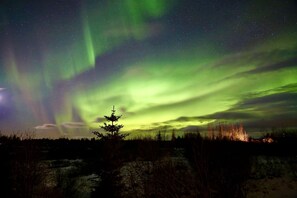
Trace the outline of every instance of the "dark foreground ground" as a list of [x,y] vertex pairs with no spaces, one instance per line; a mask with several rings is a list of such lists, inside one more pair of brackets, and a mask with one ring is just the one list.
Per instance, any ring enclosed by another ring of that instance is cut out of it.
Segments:
[[213,140],[203,138],[198,135],[192,134],[184,138],[167,141],[149,139],[120,141],[78,140],[70,140],[66,139],[50,140],[46,139],[36,140],[32,139],[22,140],[16,137],[0,137],[0,197],[83,197],[203,197],[297,197],[297,138],[285,136],[274,137],[274,143],[252,142],[240,142],[221,139]]

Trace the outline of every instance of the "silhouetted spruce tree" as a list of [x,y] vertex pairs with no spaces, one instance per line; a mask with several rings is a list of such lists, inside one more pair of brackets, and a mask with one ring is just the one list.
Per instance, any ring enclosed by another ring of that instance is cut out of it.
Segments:
[[122,134],[119,132],[122,127],[123,129],[123,125],[121,124],[116,124],[121,117],[122,116],[116,116],[115,113],[116,111],[113,106],[112,112],[110,116],[104,116],[108,122],[109,123],[104,123],[104,125],[100,127],[103,129],[108,133],[106,134],[104,134],[96,131],[92,133],[95,134],[98,138],[103,139],[115,139],[119,140],[123,139],[130,134]]
[[95,190],[92,194],[93,197],[99,197],[103,195],[106,197],[113,198],[120,197],[122,186],[121,182],[122,180],[120,173],[120,169],[122,166],[123,161],[122,152],[122,142],[121,140],[125,138],[128,134],[122,134],[119,132],[123,125],[117,123],[121,116],[114,115],[116,111],[113,105],[112,112],[110,116],[104,116],[108,122],[105,122],[103,126],[99,126],[107,132],[105,133],[93,132],[97,137],[104,141],[102,147],[103,151],[100,157],[101,162],[100,167],[97,171],[97,174],[100,176],[101,180],[99,184],[95,189]]

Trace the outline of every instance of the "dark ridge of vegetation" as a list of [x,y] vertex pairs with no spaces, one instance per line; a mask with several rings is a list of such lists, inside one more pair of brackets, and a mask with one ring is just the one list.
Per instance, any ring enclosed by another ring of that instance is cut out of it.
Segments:
[[[231,141],[225,138],[219,139],[212,139],[201,137],[199,133],[186,135],[182,138],[175,138],[170,141],[165,141],[160,138],[154,139],[149,138],[129,140],[111,139],[107,140],[85,139],[59,139],[55,140],[45,139],[22,139],[15,136],[0,136],[0,177],[1,197],[81,197],[80,187],[77,181],[77,177],[95,174],[101,178],[95,182],[89,197],[98,197],[104,193],[111,197],[245,197],[244,183],[250,176],[253,159],[258,156],[293,157],[297,154],[296,146],[297,140],[296,131],[280,130],[263,136],[263,138],[273,138],[273,143],[265,143],[258,141],[243,142],[239,141]],[[296,162],[292,163],[292,172],[296,171]],[[123,168],[128,173],[123,177]],[[125,184],[120,182],[128,179]],[[275,175],[280,174],[273,172],[270,174]],[[72,168],[64,170],[67,166]],[[67,159],[73,162],[65,161]]]

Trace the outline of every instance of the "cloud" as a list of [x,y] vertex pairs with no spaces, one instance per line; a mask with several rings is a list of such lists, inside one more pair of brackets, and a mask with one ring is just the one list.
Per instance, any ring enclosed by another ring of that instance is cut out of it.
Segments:
[[255,69],[245,72],[242,73],[243,75],[248,74],[256,74],[260,73],[269,72],[275,71],[292,67],[297,67],[297,57],[296,57],[283,61],[281,61],[277,63],[266,65],[262,67],[259,67]]
[[[282,92],[278,93],[270,94],[269,93],[277,91],[296,90],[296,84],[292,84],[284,86],[272,90],[250,94],[241,99],[241,100],[226,111],[222,111],[202,116],[192,116],[187,117],[185,116],[164,122],[164,123],[168,124],[173,125],[179,122],[186,124],[192,122],[190,121],[202,122],[201,126],[206,125],[214,121],[219,122],[238,122],[243,123],[244,126],[250,129],[282,126],[285,127],[297,127],[297,120],[296,116],[297,112],[297,93],[292,93]],[[187,129],[187,127],[181,128],[178,130]]]
[[200,117],[187,117],[183,116],[181,117],[180,117],[174,120],[170,120],[172,121],[185,122],[196,120]]
[[222,81],[234,78],[242,77],[246,77],[247,75],[251,75],[263,73],[272,72],[280,70],[282,70],[295,67],[296,69],[297,67],[297,58],[295,57],[293,57],[293,58],[275,63],[269,64],[267,64],[263,66],[258,66],[257,68],[242,72],[237,73],[231,76],[225,77],[227,78],[222,79]]
[[[205,118],[221,120],[222,121],[239,119],[243,122],[245,127],[253,128],[257,127],[258,128],[278,126],[289,127],[297,127],[296,121],[297,98],[297,93],[286,93],[282,92],[284,93],[279,93],[266,95],[257,97],[246,98],[239,102],[231,108],[225,111],[203,116]],[[294,87],[294,85],[289,85],[278,88],[281,89],[286,89]],[[262,93],[257,93],[253,95],[264,94]]]
[[[255,115],[257,114],[261,114],[265,117],[270,117],[276,115],[289,115],[294,114],[296,113],[297,101],[297,93],[293,93],[281,92],[283,93],[278,93],[272,94],[256,97],[254,97],[243,99],[235,105],[229,111],[241,112],[250,113]],[[288,87],[283,87],[284,89]],[[284,119],[285,117],[281,118]]]
[[61,137],[61,134],[58,127],[56,126],[58,125],[52,124],[42,124],[44,125],[37,126],[35,127],[36,131],[35,136],[36,134],[36,138],[41,138],[39,139],[45,138],[56,139]]
[[75,129],[76,128],[87,128],[87,125],[85,123],[81,122],[65,122],[64,124],[63,122],[61,126],[67,128]]
[[251,108],[261,109],[263,110],[265,109],[270,111],[271,110],[282,109],[282,112],[284,112],[283,110],[287,109],[287,110],[291,109],[295,106],[296,108],[297,102],[297,93],[275,93],[277,94],[272,94],[260,97],[247,99],[239,103],[235,106],[235,108],[240,109],[245,109],[247,110]]
[[191,125],[184,127],[180,129],[181,131],[188,132],[199,132],[201,129],[199,126]]
[[36,137],[39,138],[49,138],[54,139],[64,137],[78,138],[85,137],[90,137],[93,135],[89,132],[89,128],[82,122],[66,122],[61,124],[61,127],[57,126],[59,125],[51,124],[44,124],[40,126],[37,126],[35,127],[36,131]]
[[42,130],[55,129],[57,128],[57,125],[53,124],[45,124],[38,126],[34,127],[34,128],[39,130],[40,128]]
[[192,116],[190,117],[184,116],[180,117],[178,117],[178,118],[166,121],[163,123],[169,124],[176,123],[191,122],[193,121],[202,122],[206,119],[205,118],[200,116]]
[[[229,80],[241,78],[256,74],[271,72],[297,67],[297,56],[296,58],[297,51],[296,47],[292,49],[281,49],[283,50],[278,49],[269,51],[261,52],[257,52],[249,53],[251,52],[242,53],[242,52],[226,56],[209,66],[214,69],[221,69],[234,68],[234,71],[230,73],[221,79],[219,79],[213,83],[223,82]],[[239,68],[245,68],[245,71],[236,70]],[[283,58],[286,57],[286,59]]]
[[237,112],[227,111],[225,112],[219,112],[212,114],[200,117],[200,118],[213,119],[223,119],[228,120],[245,119],[249,119],[254,118],[254,115],[252,113],[244,112]]
[[297,83],[292,83],[290,84],[276,88],[275,90],[279,92],[294,92],[292,93],[297,92]]
[[93,121],[96,123],[101,123],[107,120],[105,119],[107,118],[102,117],[98,117]]

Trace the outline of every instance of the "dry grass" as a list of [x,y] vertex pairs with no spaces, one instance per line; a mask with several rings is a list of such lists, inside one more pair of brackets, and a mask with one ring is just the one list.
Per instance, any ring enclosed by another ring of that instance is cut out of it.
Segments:
[[221,123],[217,123],[219,124],[212,125],[208,125],[208,138],[213,139],[211,140],[224,139],[235,141],[243,141],[247,142],[249,139],[249,138],[242,124],[233,124]]

